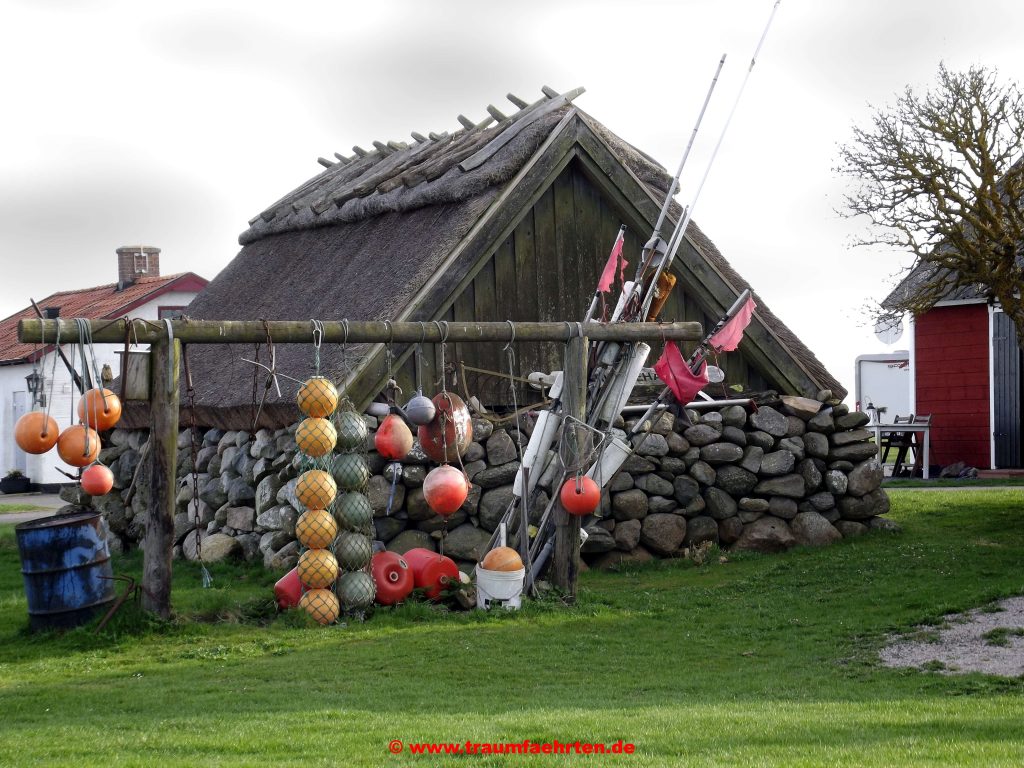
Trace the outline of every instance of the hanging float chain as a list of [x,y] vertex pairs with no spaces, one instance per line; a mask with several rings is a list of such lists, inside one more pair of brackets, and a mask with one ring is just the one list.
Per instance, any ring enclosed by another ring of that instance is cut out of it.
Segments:
[[185,377],[185,391],[189,417],[190,453],[192,465],[191,472],[192,493],[193,497],[196,546],[197,561],[201,564],[203,587],[208,588],[212,583],[212,578],[202,559],[202,537],[200,529],[201,524],[198,469],[198,426],[196,420],[195,389],[193,384],[186,345],[182,345],[181,351],[184,377]]

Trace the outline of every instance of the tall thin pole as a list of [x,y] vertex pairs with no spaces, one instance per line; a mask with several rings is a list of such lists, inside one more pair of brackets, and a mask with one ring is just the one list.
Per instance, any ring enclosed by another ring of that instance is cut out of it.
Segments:
[[[555,538],[552,568],[552,583],[564,593],[566,601],[575,602],[577,580],[579,569],[580,541],[580,517],[567,514],[560,502],[556,501],[555,514]],[[564,365],[564,383],[562,397],[565,415],[581,422],[585,419],[587,392],[587,366],[589,351],[587,336],[578,336],[569,340],[566,345]],[[584,452],[582,446],[569,444],[567,453],[573,456],[581,456]],[[579,432],[567,429],[563,439],[574,440],[579,438]],[[552,492],[557,495],[560,489],[555,488]]]
[[[179,418],[179,367],[181,344],[179,340],[169,341],[165,339],[151,345],[150,451],[151,473],[144,544],[143,585],[142,605],[144,609],[154,612],[164,618],[169,618],[171,609],[172,554],[174,542],[175,488]],[[193,535],[200,536],[198,528]]]
[[681,243],[700,195],[736,110],[748,81],[756,63],[759,54],[781,0],[776,0],[750,62],[749,66],[709,160],[699,185],[690,203],[687,207],[682,221],[676,228],[663,257],[650,283],[651,287],[644,298],[640,317],[645,317],[652,301],[657,280],[661,273],[672,262]]

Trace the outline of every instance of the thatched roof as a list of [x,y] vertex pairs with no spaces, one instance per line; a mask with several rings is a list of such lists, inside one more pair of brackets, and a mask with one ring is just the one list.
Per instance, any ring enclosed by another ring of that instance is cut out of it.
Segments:
[[[569,139],[580,124],[594,132],[653,200],[661,199],[671,180],[666,170],[570,103],[579,91],[559,95],[545,88],[545,99],[523,108],[507,119],[491,106],[491,120],[477,124],[460,117],[464,128],[451,134],[414,135],[415,144],[374,142],[375,150],[320,163],[330,166],[253,219],[241,237],[242,251],[189,306],[188,316],[207,319],[432,319],[430,307],[440,303],[421,299],[444,292],[436,283],[450,274],[464,274],[481,250],[469,246],[489,237],[487,223],[546,154],[578,150]],[[254,350],[225,345],[189,349],[202,423],[232,427],[249,418],[254,367],[239,360]],[[846,391],[759,298],[757,316],[815,384],[843,395]],[[688,231],[690,242],[737,293],[748,286],[692,221]],[[321,372],[342,381],[351,370],[366,362],[369,349],[331,347],[321,351]],[[277,369],[300,380],[310,373],[312,347],[283,345],[277,348]],[[295,418],[291,385],[280,400],[270,391],[261,420],[266,425],[285,423]],[[367,373],[383,381],[384,370]]]

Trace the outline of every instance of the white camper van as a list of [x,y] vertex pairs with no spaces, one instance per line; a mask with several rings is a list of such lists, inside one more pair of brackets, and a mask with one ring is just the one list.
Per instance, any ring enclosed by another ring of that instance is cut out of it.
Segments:
[[897,350],[889,353],[860,355],[855,360],[855,385],[856,409],[870,414],[873,420],[890,424],[897,415],[904,416],[911,414],[911,395],[910,356],[907,350]]

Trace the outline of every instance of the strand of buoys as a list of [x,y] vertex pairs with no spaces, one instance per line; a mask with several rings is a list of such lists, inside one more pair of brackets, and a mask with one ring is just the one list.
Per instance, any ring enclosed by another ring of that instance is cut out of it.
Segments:
[[297,427],[295,437],[299,449],[306,457],[305,464],[310,467],[299,476],[296,485],[296,495],[304,509],[296,524],[296,537],[303,548],[292,578],[291,571],[275,585],[275,594],[279,606],[291,607],[297,605],[322,626],[336,621],[340,613],[339,601],[332,589],[339,575],[339,565],[332,547],[337,533],[337,523],[330,509],[337,495],[337,485],[332,473],[314,466],[315,461],[331,454],[337,441],[336,427],[328,418],[336,408],[338,396],[333,384],[323,377],[315,377],[301,384],[296,402],[306,417]]
[[335,510],[339,531],[335,543],[335,552],[338,558],[340,575],[335,586],[335,591],[341,610],[349,614],[361,615],[372,606],[377,589],[371,572],[373,533],[373,509],[366,494],[370,473],[365,455],[369,440],[369,431],[364,417],[353,409],[346,399],[333,417],[337,435],[337,453],[333,460],[333,475],[342,496]]

